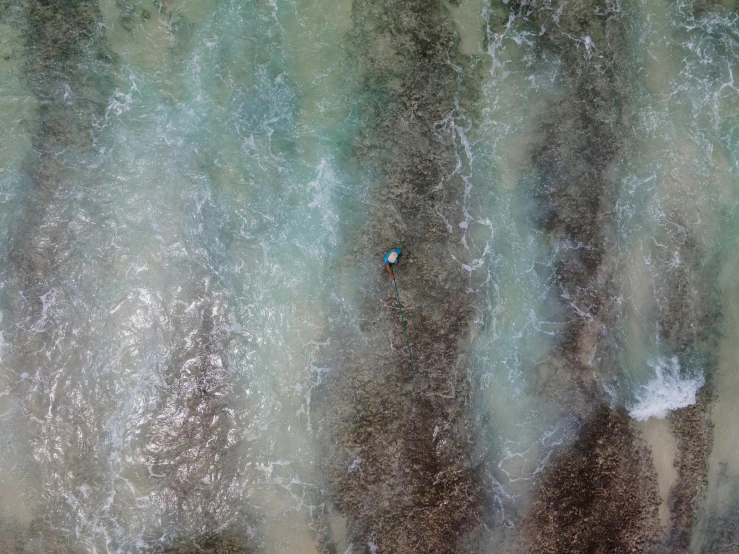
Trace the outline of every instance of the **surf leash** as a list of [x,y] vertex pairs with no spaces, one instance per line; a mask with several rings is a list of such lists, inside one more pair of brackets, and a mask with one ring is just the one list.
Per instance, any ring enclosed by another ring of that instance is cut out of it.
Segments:
[[412,370],[415,370],[412,351],[407,331],[407,325],[404,316],[400,299],[396,278],[392,270],[392,266],[397,262],[402,250],[398,248],[394,248],[386,254],[384,260],[386,268],[392,279],[396,296],[399,311],[407,347]]

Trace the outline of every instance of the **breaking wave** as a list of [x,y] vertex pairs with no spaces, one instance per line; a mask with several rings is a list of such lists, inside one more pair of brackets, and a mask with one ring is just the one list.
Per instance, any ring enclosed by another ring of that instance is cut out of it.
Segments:
[[705,383],[704,375],[690,376],[681,376],[681,368],[677,355],[669,359],[660,358],[649,364],[655,371],[655,376],[645,385],[641,386],[636,396],[636,401],[629,409],[630,416],[640,421],[645,421],[652,417],[663,418],[671,411],[693,405],[696,401],[696,394]]

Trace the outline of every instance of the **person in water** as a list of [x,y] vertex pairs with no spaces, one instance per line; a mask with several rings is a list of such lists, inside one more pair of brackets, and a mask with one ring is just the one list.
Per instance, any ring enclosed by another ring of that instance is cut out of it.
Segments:
[[384,260],[385,266],[392,279],[395,280],[395,277],[391,267],[396,263],[402,251],[400,248],[394,248],[385,254]]

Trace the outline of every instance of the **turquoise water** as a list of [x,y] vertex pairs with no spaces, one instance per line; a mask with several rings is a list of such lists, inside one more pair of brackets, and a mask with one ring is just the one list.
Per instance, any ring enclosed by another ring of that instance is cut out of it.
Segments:
[[[739,442],[733,429],[739,385],[736,368],[739,115],[734,74],[739,72],[739,12],[733,3],[634,1],[396,3],[211,0],[43,2],[0,3],[0,406],[0,550],[11,552],[564,552],[619,551],[637,528],[647,552],[736,552],[739,487]],[[554,517],[549,539],[537,523],[539,505],[552,514],[567,514],[568,492],[591,499],[585,510],[604,532],[588,535],[581,518]],[[404,249],[395,271],[415,360],[411,365],[383,253],[395,245]],[[563,470],[595,457],[612,438],[617,477],[601,480],[599,469]],[[612,491],[630,482],[641,509],[632,521]],[[597,428],[604,412],[617,423],[612,434]]]

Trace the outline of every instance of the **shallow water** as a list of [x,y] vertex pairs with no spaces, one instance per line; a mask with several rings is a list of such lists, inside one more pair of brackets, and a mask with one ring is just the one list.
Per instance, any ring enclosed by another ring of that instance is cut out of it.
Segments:
[[[119,0],[63,2],[0,3],[0,374],[0,550],[11,552],[615,552],[735,552],[739,544],[739,441],[734,427],[739,378],[735,365],[739,294],[739,103],[733,75],[739,71],[739,10],[732,2],[609,1],[424,2]],[[411,362],[382,254],[395,245],[404,249],[395,271],[413,355]]]

